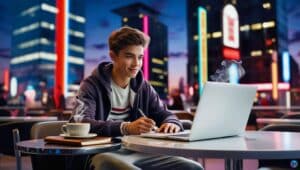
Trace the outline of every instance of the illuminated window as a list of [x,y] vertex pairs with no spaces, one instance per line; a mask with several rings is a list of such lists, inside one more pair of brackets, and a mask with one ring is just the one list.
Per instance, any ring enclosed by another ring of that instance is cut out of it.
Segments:
[[250,30],[250,26],[248,25],[244,25],[240,27],[240,31],[249,31]]
[[44,21],[42,21],[41,24],[40,24],[42,28],[46,28],[52,30],[56,29],[55,28],[55,25],[51,23]]
[[152,58],[152,63],[159,64],[159,65],[163,65],[164,63],[164,61],[160,59],[156,58]]
[[13,31],[13,35],[16,35],[21,34],[26,32],[31,31],[38,28],[39,27],[39,23],[37,22],[32,24],[31,24],[27,26],[22,27]]
[[69,45],[71,46],[69,46],[71,50],[82,53],[84,53],[84,48],[80,46],[72,44]]
[[218,31],[220,32],[213,32],[212,35],[213,38],[217,38],[222,37],[222,32]]
[[27,9],[22,12],[21,11],[21,16],[31,15],[32,14],[36,11],[40,9],[40,6],[38,5],[31,7]]
[[256,57],[257,56],[261,56],[262,55],[262,51],[261,50],[257,50],[255,51],[251,51],[251,56]]
[[85,34],[83,32],[77,31],[70,29],[69,32],[69,34],[76,37],[83,38],[85,37]]
[[56,14],[58,11],[56,7],[48,4],[46,3],[42,3],[41,5],[41,9],[48,12]]
[[197,41],[199,37],[197,36],[199,35],[194,35],[193,38],[194,41]]
[[[13,64],[18,64],[22,63],[29,62],[36,60],[42,59],[52,61],[56,61],[57,58],[56,55],[57,54],[45,52],[34,52],[36,53],[25,54],[27,55],[18,56],[13,58],[10,63]],[[84,64],[84,60],[82,58],[71,56],[69,56],[68,59],[69,63],[80,65],[82,65]]]
[[125,16],[123,19],[123,22],[127,22],[128,20],[127,16],[126,18]]
[[44,45],[48,45],[52,43],[47,39],[45,38],[39,38],[41,39],[36,39],[24,42],[18,45],[17,48],[22,49],[32,47],[36,45],[42,44]]
[[270,21],[268,22],[263,22],[262,26],[264,27],[262,28],[270,28],[275,27],[275,22],[274,21]]
[[268,48],[267,53],[272,54],[273,53],[273,49],[269,49]]
[[70,13],[69,16],[69,18],[80,23],[85,23],[86,21],[84,17]]
[[268,1],[267,3],[263,3],[263,5],[262,5],[264,9],[271,9],[271,5]]
[[207,39],[210,39],[211,38],[211,34],[209,32],[207,35]]
[[163,74],[163,70],[161,69],[156,68],[152,68],[152,72],[155,73],[159,74]]
[[150,81],[151,85],[155,86],[164,87],[165,86],[164,83],[156,81]]
[[262,24],[260,23],[254,23],[256,24],[252,24],[251,27],[252,30],[260,30],[262,28]]

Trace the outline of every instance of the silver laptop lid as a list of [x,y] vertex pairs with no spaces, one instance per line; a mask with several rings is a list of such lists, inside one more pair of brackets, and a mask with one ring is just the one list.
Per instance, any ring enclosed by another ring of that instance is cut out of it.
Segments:
[[221,137],[238,135],[244,132],[246,127],[247,121],[248,120],[253,103],[256,92],[256,87],[248,85],[233,84],[216,82],[207,82],[204,86],[203,93],[198,104],[193,122],[189,139],[190,141],[203,139],[216,138]]

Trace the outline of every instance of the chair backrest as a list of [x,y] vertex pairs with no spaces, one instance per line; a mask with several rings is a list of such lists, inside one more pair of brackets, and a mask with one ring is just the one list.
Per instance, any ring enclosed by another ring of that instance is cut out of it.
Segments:
[[50,121],[48,122],[40,122],[33,125],[31,129],[31,139],[38,139],[43,138],[47,136],[52,136],[59,135],[61,132],[61,126],[69,121]]
[[12,122],[1,123],[0,126],[0,137],[1,135],[0,144],[0,153],[7,155],[15,156],[13,141],[13,132],[12,134],[13,129],[18,129],[19,131],[20,141],[27,140],[31,139],[30,138],[30,133],[31,127],[37,122],[31,121],[33,122],[28,121],[22,122],[24,121],[10,121]]
[[183,110],[167,110],[169,111],[176,115],[181,122],[185,130],[186,129],[191,129],[192,123],[194,117],[190,112]]
[[[264,167],[264,168],[269,169],[277,169],[275,168],[281,169],[279,168],[288,169],[298,169],[299,164],[300,160],[294,159],[290,160],[290,159],[279,160],[275,159],[277,160],[259,160],[259,167]],[[300,125],[294,124],[271,124],[259,129],[262,131],[274,131],[291,132],[300,132]]]
[[[88,161],[89,156],[79,156],[71,155],[67,156],[59,155],[31,155],[31,161],[33,170],[48,169],[65,169],[62,167],[69,167],[66,169],[84,169],[85,162]],[[55,136],[60,134],[62,125],[63,125],[69,121],[50,121],[48,122],[43,122],[37,123],[32,127],[31,132],[31,138],[34,139],[40,139],[51,135]]]
[[268,125],[260,129],[262,131],[276,131],[291,132],[300,132],[300,125],[294,124],[271,124],[269,125]]
[[290,115],[285,115],[280,118],[289,119],[300,119],[300,114],[288,114]]

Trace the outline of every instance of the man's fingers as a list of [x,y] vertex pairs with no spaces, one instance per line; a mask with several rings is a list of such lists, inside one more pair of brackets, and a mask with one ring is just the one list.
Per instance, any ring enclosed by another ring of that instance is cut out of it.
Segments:
[[155,125],[155,121],[149,118],[144,117],[143,121],[147,122],[148,123],[153,125],[154,126]]

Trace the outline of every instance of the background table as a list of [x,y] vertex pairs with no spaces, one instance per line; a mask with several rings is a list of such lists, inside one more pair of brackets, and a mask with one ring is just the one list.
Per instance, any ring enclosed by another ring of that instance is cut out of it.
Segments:
[[284,132],[275,132],[253,131],[248,131],[242,136],[199,141],[191,142],[183,142],[179,141],[145,138],[137,136],[127,136],[122,139],[123,145],[125,148],[136,151],[155,154],[170,155],[190,157],[217,158],[225,159],[225,169],[242,169],[242,159],[283,159],[300,158],[300,133]]
[[291,119],[275,118],[260,118],[256,119],[257,123],[264,124],[300,124],[300,119]]
[[53,121],[58,120],[58,118],[54,116],[41,116],[37,117],[33,116],[34,117],[30,116],[0,116],[0,121],[15,121],[13,122],[22,121],[22,122],[29,121],[33,122],[48,121]]

